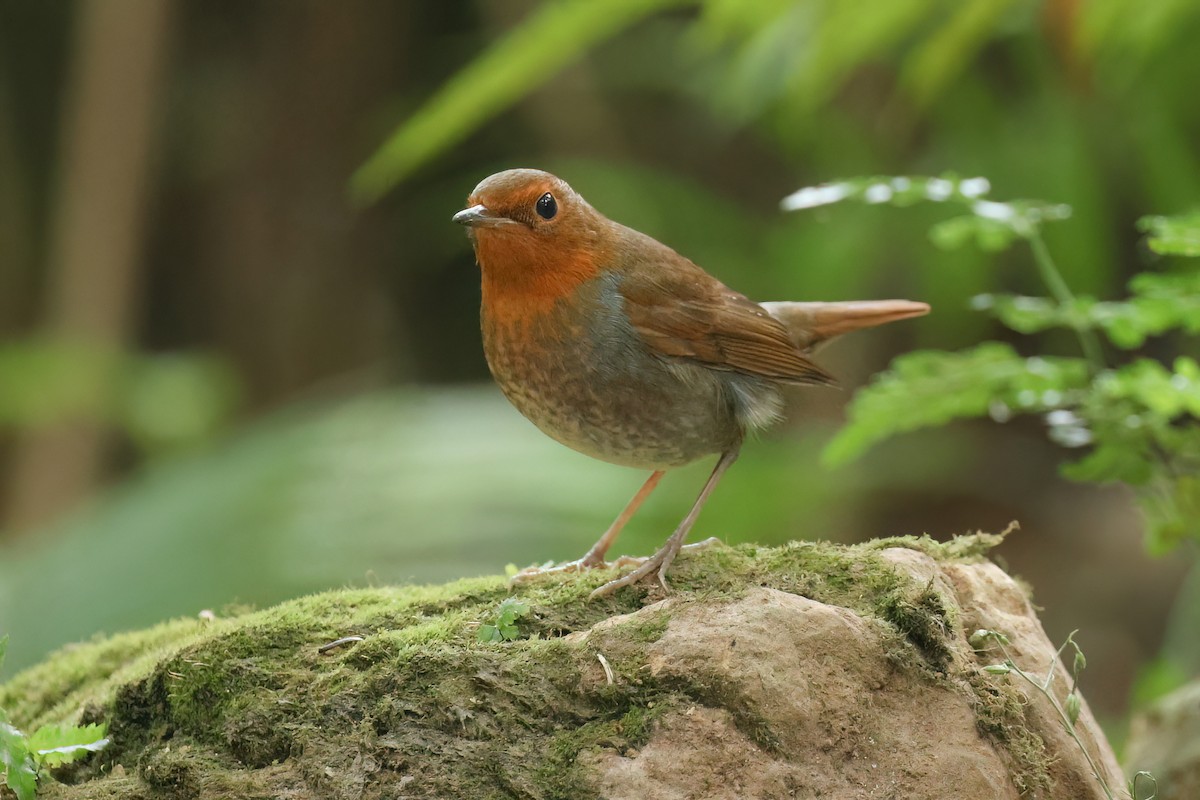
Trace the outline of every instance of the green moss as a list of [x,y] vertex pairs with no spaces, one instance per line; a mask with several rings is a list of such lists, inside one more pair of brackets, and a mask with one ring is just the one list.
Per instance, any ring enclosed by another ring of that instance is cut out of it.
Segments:
[[[0,688],[0,702],[20,726],[99,720],[108,722],[113,745],[84,766],[59,777],[78,784],[54,786],[49,796],[266,797],[304,791],[331,798],[398,793],[411,782],[423,797],[572,798],[595,795],[580,755],[597,750],[641,748],[664,713],[697,704],[727,708],[742,731],[766,749],[776,747],[776,736],[742,697],[712,676],[696,675],[666,683],[645,671],[647,649],[667,631],[672,612],[666,608],[596,630],[585,640],[563,638],[613,616],[634,612],[661,595],[652,587],[630,587],[595,602],[587,596],[611,574],[548,577],[511,589],[500,577],[462,581],[444,586],[341,591],[306,597],[269,609],[208,622],[184,620],[64,650]],[[883,547],[910,547],[944,560],[978,558],[985,541],[956,547],[908,537],[860,546],[797,542],[780,548],[714,547],[679,558],[671,574],[675,605],[733,599],[755,585],[777,588],[878,619],[896,630],[897,662],[937,681],[952,657],[952,607],[931,588],[898,571],[880,552]],[[518,594],[531,610],[518,621],[522,640],[480,644],[475,633],[509,594]],[[364,639],[321,654],[319,646],[351,634]],[[1021,748],[1016,719],[1005,717],[999,729]],[[602,652],[615,678],[610,684],[596,655]]]
[[128,680],[145,673],[165,655],[203,635],[210,626],[197,620],[176,620],[137,632],[123,634],[85,644],[67,646],[38,668],[24,672],[0,688],[0,705],[15,719],[24,721],[31,727],[68,720],[83,706],[103,701]]
[[957,536],[943,542],[934,539],[926,534],[919,536],[910,536],[888,537],[872,540],[861,546],[877,549],[883,549],[896,547],[919,551],[941,561],[958,561],[970,563],[978,562],[987,556],[989,552],[1000,545],[1008,535],[1019,528],[1015,522],[997,535],[980,531],[974,534]]
[[888,593],[880,599],[880,614],[911,642],[934,669],[944,673],[953,659],[950,634],[953,621],[953,607],[948,605],[944,598],[936,592],[931,583],[914,591],[897,590]]
[[668,612],[663,612],[643,614],[621,626],[621,636],[629,642],[641,644],[650,644],[659,640],[666,633],[671,616]]
[[546,757],[534,768],[533,779],[548,798],[581,798],[595,795],[595,789],[584,770],[578,768],[578,760],[583,753],[604,748],[613,749],[623,753],[640,746],[648,739],[653,723],[669,705],[661,703],[655,708],[633,707],[618,719],[588,722],[574,729],[565,729],[552,735]]
[[1044,740],[1028,727],[1025,715],[1027,701],[1007,677],[993,676],[973,669],[966,676],[974,692],[974,704],[978,730],[1002,746],[1001,752],[1006,753],[1009,761],[1010,774],[1021,795],[1039,796],[1039,792],[1048,792],[1054,787],[1049,768],[1053,760],[1047,752]]

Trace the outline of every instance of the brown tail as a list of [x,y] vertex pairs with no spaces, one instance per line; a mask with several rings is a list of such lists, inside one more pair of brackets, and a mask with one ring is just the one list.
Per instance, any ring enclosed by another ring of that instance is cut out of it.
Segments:
[[797,347],[803,351],[807,351],[826,341],[843,334],[900,320],[925,315],[931,310],[928,304],[905,300],[881,300],[875,301],[814,302],[767,302],[759,304],[770,314],[785,325]]

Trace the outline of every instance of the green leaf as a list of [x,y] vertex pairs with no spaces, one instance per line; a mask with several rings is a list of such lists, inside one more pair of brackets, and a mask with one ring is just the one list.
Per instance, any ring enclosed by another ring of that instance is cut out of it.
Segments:
[[0,637],[0,667],[2,669],[5,658],[8,644],[9,636],[6,634]]
[[1163,555],[1174,549],[1182,541],[1200,539],[1200,475],[1191,474],[1163,480],[1158,484],[1138,493],[1147,524],[1147,545],[1154,555]]
[[1149,234],[1149,246],[1154,252],[1166,255],[1200,256],[1200,209],[1185,214],[1170,216],[1149,216],[1141,218],[1138,222],[1138,228]]
[[849,421],[828,445],[822,455],[827,464],[841,464],[856,458],[875,443],[899,433],[941,425],[958,418],[980,417],[990,414],[1001,419],[1014,412],[1040,412],[1072,405],[1072,395],[1087,385],[1088,369],[1085,360],[1064,358],[1021,358],[1008,345],[990,342],[962,352],[919,351],[897,358],[889,369],[855,396],[849,410]]
[[37,762],[47,767],[54,768],[74,761],[92,752],[97,752],[107,746],[109,741],[105,736],[107,727],[103,724],[90,724],[85,726],[42,726],[29,737],[28,748]]
[[940,249],[948,251],[958,249],[973,243],[985,252],[998,252],[1004,250],[1020,237],[1012,226],[990,219],[973,215],[963,215],[942,221],[929,228],[929,236],[932,243]]
[[1062,465],[1060,472],[1069,479],[1080,482],[1105,483],[1120,481],[1133,486],[1143,485],[1154,477],[1157,467],[1151,455],[1147,450],[1143,436],[1132,440],[1109,437],[1098,443],[1089,454],[1077,461]]
[[34,800],[37,782],[37,775],[34,763],[30,757],[24,734],[7,723],[0,721],[0,763],[3,767],[5,783],[15,794],[18,800]]
[[929,233],[934,244],[943,249],[954,249],[973,241],[985,251],[1003,250],[1017,239],[1030,239],[1043,222],[1069,218],[1071,211],[1069,206],[1033,200],[997,202],[985,198],[991,187],[989,181],[982,177],[960,179],[951,173],[938,177],[908,176],[879,176],[852,178],[800,189],[781,200],[781,207],[786,211],[802,210],[847,201],[876,205],[908,206],[920,201],[947,203],[966,210],[967,214],[946,220],[932,227]]
[[1072,691],[1067,697],[1064,704],[1064,710],[1066,714],[1071,728],[1074,728],[1082,709],[1081,700],[1079,695],[1076,691]]
[[1126,349],[1140,347],[1148,337],[1179,329],[1193,334],[1200,333],[1200,273],[1144,274],[1135,277],[1129,285],[1134,297],[1125,301],[1101,301],[1085,296],[1075,297],[1072,303],[1059,303],[1047,298],[1010,295],[979,295],[971,301],[974,308],[990,312],[1009,328],[1027,334],[1058,327],[1076,330],[1097,329],[1103,331],[1113,344]]
[[1200,365],[1193,358],[1179,357],[1170,368],[1148,357],[1097,375],[1090,390],[1084,394],[1076,413],[1085,421],[1096,446],[1086,457],[1061,469],[1071,479],[1098,482],[1123,481],[1135,489],[1146,520],[1147,544],[1153,553],[1166,553],[1184,539],[1200,539]]
[[901,75],[901,83],[909,90],[912,101],[924,108],[951,81],[962,76],[968,63],[988,40],[995,35],[997,20],[1015,4],[1016,0],[978,0],[948,8],[937,30],[924,41],[905,59]]
[[1192,334],[1200,333],[1200,273],[1172,273],[1166,274],[1142,273],[1131,279],[1130,288],[1133,296],[1129,301],[1096,303],[1087,312],[1088,323],[1104,331],[1113,344],[1126,349],[1140,347],[1149,336],[1159,335],[1177,329]]
[[511,641],[519,638],[520,633],[515,621],[529,613],[529,605],[516,598],[510,597],[501,602],[496,611],[496,623],[482,625],[477,636],[478,641],[485,642]]
[[[888,50],[918,32],[923,21],[938,4],[935,0],[885,0],[866,4],[837,2],[794,4],[799,18],[811,18],[815,9],[820,18],[811,35],[801,46],[806,50],[803,66],[792,78],[793,92],[788,96],[808,113],[815,113],[822,102],[827,101],[854,70],[876,58],[883,57]],[[752,5],[743,1],[741,5]]]
[[1129,400],[1139,409],[1166,421],[1183,414],[1200,418],[1200,364],[1188,357],[1179,357],[1174,363],[1174,370],[1169,370],[1161,363],[1152,359],[1140,359],[1116,370],[1106,372],[1097,377],[1093,390],[1098,402],[1112,406],[1119,400]]
[[1088,312],[1095,302],[1092,298],[1078,298],[1075,306],[1066,306],[1048,298],[1013,295],[984,294],[972,298],[971,305],[977,310],[990,312],[1006,326],[1022,334],[1031,334],[1055,327],[1084,328],[1089,325]]
[[1131,800],[1157,800],[1158,792],[1158,782],[1154,775],[1146,770],[1138,770],[1127,783],[1127,787]]
[[959,205],[971,205],[987,194],[991,188],[988,179],[981,177],[961,179],[949,172],[940,176],[867,176],[844,179],[799,189],[781,200],[781,208],[786,211],[803,210],[848,201],[874,205],[885,204],[900,207],[906,207],[922,201],[947,202]]
[[352,175],[351,192],[359,203],[372,202],[424,164],[454,146],[488,120],[555,75],[565,65],[578,59],[590,48],[659,10],[696,2],[692,0],[564,0],[541,5],[526,20],[453,77],[439,93],[394,130],[386,142]]
[[514,598],[508,598],[502,602],[499,608],[497,626],[501,636],[506,640],[516,639],[519,633],[515,623],[517,619],[526,615],[530,609],[527,604]]

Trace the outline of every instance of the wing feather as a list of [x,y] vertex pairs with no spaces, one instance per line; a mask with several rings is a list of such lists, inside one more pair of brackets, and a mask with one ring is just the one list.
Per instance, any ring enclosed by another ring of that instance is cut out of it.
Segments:
[[687,260],[680,258],[659,268],[642,269],[626,274],[620,286],[626,312],[634,329],[652,350],[664,356],[692,360],[710,368],[793,383],[834,385],[834,379],[802,354],[783,325],[759,305],[729,288]]

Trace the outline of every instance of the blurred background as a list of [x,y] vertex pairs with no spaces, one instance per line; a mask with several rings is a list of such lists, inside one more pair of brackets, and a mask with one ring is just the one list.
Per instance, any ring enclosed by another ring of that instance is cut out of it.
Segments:
[[[1032,197],[1071,204],[1074,216],[1045,232],[1073,289],[1111,297],[1152,260],[1133,224],[1140,215],[1186,211],[1200,199],[1200,6],[1190,0],[613,0],[606,2],[319,0],[0,0],[0,631],[11,634],[7,675],[67,642],[234,604],[264,604],[335,586],[437,581],[582,554],[646,477],[575,454],[546,438],[509,406],[489,380],[478,335],[479,276],[464,231],[449,220],[478,180],[500,169],[528,165],[557,172],[609,216],[658,237],[756,300],[908,297],[933,303],[934,315],[833,344],[820,358],[846,389],[794,391],[787,423],[749,446],[705,510],[695,536],[768,543],[929,532],[934,537],[1022,523],[996,556],[1031,585],[1051,639],[1076,629],[1089,660],[1084,692],[1118,741],[1130,708],[1199,672],[1200,576],[1187,577],[1195,553],[1147,554],[1137,509],[1124,489],[1073,485],[1056,474],[1064,453],[1047,443],[1039,422],[966,423],[889,442],[853,466],[830,471],[817,460],[852,392],[898,353],[917,347],[953,349],[1008,335],[968,305],[979,291],[1040,291],[1028,250],[940,252],[926,234],[946,209],[840,207],[784,215],[778,201],[801,186],[853,175],[954,173],[989,177],[995,198]],[[706,462],[671,474],[625,533],[619,551],[650,553],[679,521],[712,466]],[[1014,339],[1022,351],[1075,353],[1068,336]]]

